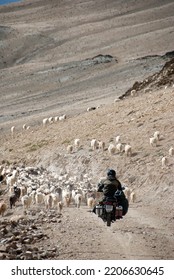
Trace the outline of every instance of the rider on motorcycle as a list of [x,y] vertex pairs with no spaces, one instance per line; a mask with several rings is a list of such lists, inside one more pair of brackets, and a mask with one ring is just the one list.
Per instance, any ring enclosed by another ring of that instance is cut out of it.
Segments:
[[[123,215],[125,215],[127,213],[128,209],[128,201],[125,196],[120,182],[116,177],[116,171],[112,169],[108,169],[106,179],[101,180],[98,184],[98,188],[97,192],[103,192],[104,196],[102,200],[103,201],[105,201],[107,197],[112,197],[118,200],[120,204],[122,207],[123,205]],[[92,212],[96,213],[96,208],[95,206]]]
[[118,190],[120,190],[121,192],[122,188],[121,183],[119,181],[116,177],[116,173],[115,170],[111,169],[110,168],[107,172],[107,176],[106,179],[100,181],[98,185],[98,192],[103,192],[104,196],[104,200],[107,197],[114,197],[115,192]]

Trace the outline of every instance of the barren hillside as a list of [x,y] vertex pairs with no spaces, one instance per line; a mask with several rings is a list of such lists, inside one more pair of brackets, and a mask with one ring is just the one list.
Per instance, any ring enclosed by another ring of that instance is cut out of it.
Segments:
[[[48,237],[37,244],[43,249],[45,245],[55,247],[59,239],[59,251],[50,257],[60,259],[174,259],[173,219],[174,172],[174,157],[169,156],[169,148],[173,146],[174,122],[173,114],[174,102],[173,34],[174,28],[173,1],[84,1],[31,1],[31,0],[0,7],[0,39],[0,83],[1,87],[0,120],[0,164],[11,166],[26,166],[45,167],[53,176],[67,173],[72,175],[89,174],[95,183],[105,175],[107,168],[111,167],[117,170],[118,178],[135,191],[137,199],[130,206],[129,212],[123,220],[116,223],[109,229],[83,206],[81,212],[72,205],[70,209],[65,207],[60,217],[55,213],[44,213],[46,221],[41,228]],[[109,154],[107,148],[110,143],[115,143],[116,135],[120,135],[122,144],[129,143],[132,147],[132,156],[128,157],[123,153]],[[106,142],[106,151],[92,151],[90,144],[92,137]],[[45,117],[53,117],[66,114],[68,119],[43,126],[41,121]],[[66,152],[67,145],[72,144],[75,138],[80,138],[81,148],[70,154]],[[150,146],[149,139],[156,130],[160,131],[160,140],[155,148]],[[6,224],[14,213],[9,208],[4,219]],[[168,158],[168,165],[162,169],[161,161],[163,155]],[[37,227],[40,227],[44,217],[37,215]],[[13,139],[9,130],[13,124],[16,128]],[[21,130],[24,123],[31,127],[28,131]],[[48,224],[50,216],[60,222]],[[14,211],[18,215],[22,208],[20,203]],[[59,228],[57,235],[53,239],[53,231]],[[97,107],[92,111],[86,111],[89,106]],[[32,219],[32,211],[28,216],[28,224]],[[69,238],[72,242],[70,247],[66,246]],[[80,249],[75,251],[80,238]],[[95,236],[96,228],[100,228],[100,232]],[[108,244],[111,236],[112,240],[108,251]],[[117,253],[112,249],[117,244]],[[6,194],[5,200],[9,201]],[[1,184],[3,191],[5,186]]]

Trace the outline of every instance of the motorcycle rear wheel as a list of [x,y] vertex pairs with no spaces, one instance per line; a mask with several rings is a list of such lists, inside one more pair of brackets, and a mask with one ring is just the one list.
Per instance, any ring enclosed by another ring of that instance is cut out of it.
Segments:
[[106,220],[107,226],[111,226],[111,213],[107,213],[106,218]]

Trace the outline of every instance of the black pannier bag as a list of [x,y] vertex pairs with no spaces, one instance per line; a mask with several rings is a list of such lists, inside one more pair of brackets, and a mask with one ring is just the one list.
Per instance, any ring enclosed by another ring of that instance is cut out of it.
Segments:
[[119,190],[117,190],[114,195],[114,197],[117,201],[119,205],[123,207],[123,216],[127,214],[126,213],[128,212],[129,203],[123,191]]

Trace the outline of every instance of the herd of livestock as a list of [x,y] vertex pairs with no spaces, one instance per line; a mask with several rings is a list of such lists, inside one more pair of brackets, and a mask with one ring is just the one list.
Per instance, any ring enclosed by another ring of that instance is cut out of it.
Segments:
[[[57,209],[58,212],[61,212],[63,207],[68,207],[72,205],[79,208],[82,204],[88,206],[91,210],[101,197],[102,194],[97,192],[96,183],[94,183],[92,178],[87,174],[82,174],[78,176],[71,176],[67,173],[60,175],[52,175],[45,169],[41,167],[19,167],[7,168],[3,166],[0,166],[0,184],[1,188],[0,205],[0,213],[3,217],[7,211],[13,211],[17,207],[22,206],[25,213],[33,207],[40,209],[42,207],[46,209]],[[126,196],[133,201],[135,198],[135,193],[131,191],[127,186],[125,192]]]

